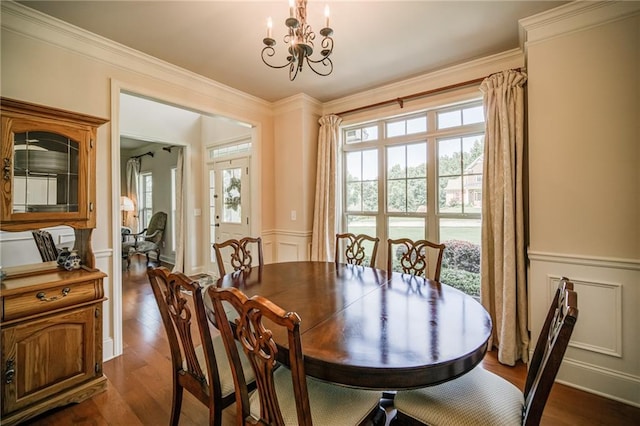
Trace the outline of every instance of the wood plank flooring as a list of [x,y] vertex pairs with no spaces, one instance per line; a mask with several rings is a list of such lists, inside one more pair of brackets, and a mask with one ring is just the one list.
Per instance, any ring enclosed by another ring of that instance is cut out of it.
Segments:
[[[108,390],[86,401],[53,410],[25,423],[31,425],[164,425],[169,423],[172,391],[170,368],[170,354],[159,312],[146,276],[144,257],[133,258],[130,271],[123,271],[123,329],[124,351],[123,355],[104,363],[104,372],[108,379]],[[556,383],[551,393],[541,424],[546,426],[593,425],[621,426],[640,424],[640,409]],[[494,351],[488,353],[483,362],[485,368],[502,376],[522,389],[526,373],[526,366],[520,363],[513,368],[499,364]],[[208,416],[206,408],[185,391],[180,426],[202,425],[207,424]],[[234,425],[234,405],[224,411],[223,426]]]

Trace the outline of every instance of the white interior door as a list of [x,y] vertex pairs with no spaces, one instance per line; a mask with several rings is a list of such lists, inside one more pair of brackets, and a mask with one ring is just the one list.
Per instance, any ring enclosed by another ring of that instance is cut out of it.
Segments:
[[[209,171],[210,193],[210,242],[221,242],[231,239],[240,239],[246,236],[250,236],[250,225],[249,221],[250,211],[250,163],[247,157],[216,162]],[[215,264],[215,254],[212,249],[210,257],[214,272],[219,268]],[[231,266],[225,263],[226,271],[232,270]]]

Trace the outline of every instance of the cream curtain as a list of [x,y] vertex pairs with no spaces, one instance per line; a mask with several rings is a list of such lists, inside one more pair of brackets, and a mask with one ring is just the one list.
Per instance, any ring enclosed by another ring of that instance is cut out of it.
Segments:
[[138,227],[138,185],[141,162],[140,158],[132,158],[127,161],[126,168],[126,180],[127,196],[133,201],[134,207],[134,211],[124,212],[125,218],[124,222],[126,226],[132,229],[135,234],[141,230]]
[[184,272],[184,216],[183,212],[184,202],[184,193],[183,189],[184,185],[184,148],[178,148],[176,171],[176,181],[175,185],[176,195],[175,221],[174,222],[175,230],[174,234],[176,239],[175,244],[175,258],[173,272]]
[[336,188],[337,170],[337,147],[339,135],[339,126],[343,119],[336,115],[323,116],[319,121],[320,125],[318,144],[317,173],[311,251],[311,261],[327,261],[334,258],[334,248],[336,228],[335,212],[337,192]]
[[499,362],[513,366],[518,359],[528,362],[527,299],[525,260],[523,180],[524,128],[524,86],[527,76],[521,72],[509,70],[492,75],[484,80],[480,87],[484,95],[484,104],[486,128],[484,153],[482,222],[481,301],[490,314],[493,322],[492,340],[489,347],[497,346]]

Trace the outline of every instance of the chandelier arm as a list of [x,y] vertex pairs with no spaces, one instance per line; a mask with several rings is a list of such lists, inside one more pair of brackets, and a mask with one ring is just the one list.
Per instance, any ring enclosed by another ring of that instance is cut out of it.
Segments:
[[289,77],[290,81],[294,81],[294,80],[296,77],[300,68],[293,60],[289,65],[290,66],[289,71]]
[[[325,57],[321,59],[317,60],[311,60],[311,59],[307,57],[307,63],[309,67],[312,71],[318,75],[323,76],[327,76],[331,74],[333,70],[333,64],[330,58],[329,57]],[[325,73],[319,71],[314,68],[313,64],[320,64],[325,67],[329,68],[327,72]]]
[[273,65],[268,62],[265,57],[265,56],[270,58],[274,56],[275,54],[275,49],[269,46],[263,48],[261,56],[263,62],[268,66],[272,68],[279,69],[281,69],[286,67],[292,65],[291,61],[288,62],[283,65]]

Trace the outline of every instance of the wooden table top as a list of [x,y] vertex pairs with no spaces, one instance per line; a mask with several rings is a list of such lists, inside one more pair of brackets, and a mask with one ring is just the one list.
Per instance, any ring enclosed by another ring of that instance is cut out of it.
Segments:
[[[487,311],[473,298],[449,286],[417,277],[395,273],[390,276],[386,271],[366,267],[324,262],[288,262],[268,264],[245,273],[228,274],[215,284],[222,287],[237,287],[250,297],[257,294],[266,297],[287,311],[296,311],[302,319],[300,330],[305,361],[306,374],[326,381],[364,388],[389,390],[414,388],[437,384],[458,377],[473,368],[484,358],[492,325]],[[281,352],[278,360],[286,365],[288,360],[286,332],[274,329],[274,338]]]

